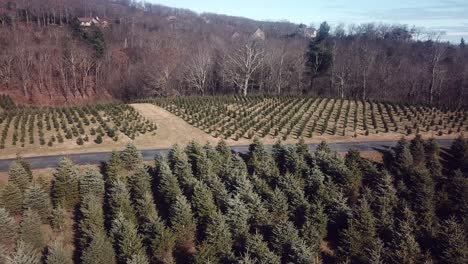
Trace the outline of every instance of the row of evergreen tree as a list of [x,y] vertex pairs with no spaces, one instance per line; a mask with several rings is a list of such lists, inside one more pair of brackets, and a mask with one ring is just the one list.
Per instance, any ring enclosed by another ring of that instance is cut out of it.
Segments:
[[[100,170],[92,169],[80,170],[70,159],[64,158],[54,172],[51,182],[35,179],[28,163],[19,157],[11,164],[8,183],[1,191],[0,216],[0,263],[44,263],[48,264],[79,263],[371,263],[468,263],[468,143],[463,137],[457,138],[449,150],[441,150],[434,140],[424,140],[418,136],[410,142],[403,139],[391,150],[384,151],[384,163],[375,163],[362,157],[358,151],[350,150],[344,158],[323,143],[312,153],[302,141],[293,147],[276,143],[270,152],[256,139],[246,154],[236,154],[222,141],[215,147],[208,144],[203,146],[193,142],[186,147],[174,146],[167,155],[156,157],[154,166],[148,166],[136,148],[130,145],[120,153],[114,152]],[[53,235],[46,235],[46,226],[52,227]]]

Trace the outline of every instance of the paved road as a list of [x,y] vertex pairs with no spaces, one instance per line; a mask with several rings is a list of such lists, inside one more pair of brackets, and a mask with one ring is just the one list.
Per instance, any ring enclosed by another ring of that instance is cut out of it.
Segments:
[[[62,157],[67,156],[73,160],[77,165],[92,165],[99,164],[109,159],[111,152],[106,153],[89,153],[65,155],[48,156],[25,158],[31,165],[33,169],[54,168],[58,166],[59,161]],[[378,149],[384,149],[395,146],[398,141],[375,141],[373,142],[356,142],[334,143],[328,143],[331,149],[341,152],[345,152],[352,148],[356,148],[360,151],[374,151]],[[157,149],[153,150],[146,150],[142,151],[143,158],[148,161],[153,160],[156,155],[160,155],[168,153],[169,149]],[[8,171],[10,163],[15,159],[6,159],[4,160],[0,160],[0,172],[4,172]],[[440,139],[435,141],[443,148],[449,148],[453,140],[449,139]],[[231,149],[236,152],[241,153],[246,153],[248,150],[248,146],[232,146]],[[310,144],[309,147],[312,151],[315,150],[318,144]],[[268,146],[269,149],[272,146]]]

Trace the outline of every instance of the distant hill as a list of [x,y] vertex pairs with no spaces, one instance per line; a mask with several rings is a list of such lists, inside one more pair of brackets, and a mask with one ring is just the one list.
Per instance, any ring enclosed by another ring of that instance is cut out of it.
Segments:
[[424,41],[414,41],[416,34],[421,39],[424,34],[402,26],[368,24],[345,29],[341,27],[328,30],[325,38],[314,38],[320,30],[284,21],[273,22],[206,13],[198,14],[189,10],[132,1],[88,0],[45,0],[23,1],[0,0],[0,93],[10,94],[14,100],[23,103],[45,105],[79,104],[91,101],[120,99],[125,100],[154,96],[175,95],[251,93],[260,94],[305,94],[365,99],[374,98],[396,101],[417,102],[451,105],[466,105],[468,88],[467,49],[445,43],[437,43],[436,38],[424,37]]

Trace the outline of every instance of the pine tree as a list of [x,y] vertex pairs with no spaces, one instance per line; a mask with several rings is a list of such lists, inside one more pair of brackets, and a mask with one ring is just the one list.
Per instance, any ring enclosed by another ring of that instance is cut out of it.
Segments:
[[196,256],[195,263],[207,263],[208,260],[215,263],[221,263],[228,258],[231,253],[232,243],[232,238],[227,224],[224,216],[219,212],[212,217],[210,222],[207,227],[206,238],[203,242],[201,246],[199,251]]
[[467,172],[468,170],[468,143],[466,139],[462,136],[459,136],[458,138],[453,141],[450,151],[452,155],[453,159],[452,169],[454,170],[459,169],[463,172]]
[[52,182],[51,195],[54,206],[61,205],[66,209],[69,210],[73,209],[77,204],[79,200],[78,174],[78,170],[72,161],[68,158],[63,158],[60,162],[59,166],[54,174],[54,178]]
[[54,230],[59,231],[63,230],[64,226],[65,228],[66,215],[67,213],[65,209],[63,209],[60,205],[55,208],[53,208],[51,215],[51,226]]
[[192,252],[193,250],[195,238],[196,224],[192,211],[192,209],[185,196],[179,195],[176,199],[175,203],[172,205],[170,213],[170,219],[171,227],[176,237],[177,241],[177,247],[183,252]]
[[324,210],[323,205],[318,201],[311,205],[311,209],[309,214],[308,214],[306,222],[303,226],[301,232],[302,236],[307,244],[317,256],[320,251],[320,243],[327,235],[328,217]]
[[13,217],[11,217],[9,213],[6,209],[2,208],[0,208],[0,235],[1,233],[0,240],[0,246],[6,244],[8,244],[16,240],[17,234],[17,225]]
[[465,218],[468,214],[468,178],[464,176],[460,170],[458,170],[453,173],[454,175],[448,185],[448,208],[449,213],[468,224],[468,219]]
[[22,166],[20,162],[16,161],[14,161],[10,164],[9,175],[9,181],[15,184],[23,191],[28,187],[31,182],[30,176],[23,166]]
[[409,171],[412,168],[413,164],[413,157],[410,150],[408,142],[404,139],[401,139],[398,143],[394,150],[395,154],[395,161],[396,171],[397,175],[402,175]]
[[50,207],[49,195],[45,192],[39,184],[33,183],[25,192],[23,202],[23,210],[30,209],[36,211],[39,215],[43,223],[46,223],[49,217],[51,208]]
[[114,247],[116,250],[116,255],[119,263],[128,263],[137,255],[147,261],[145,249],[143,245],[141,236],[138,234],[136,225],[132,222],[126,219],[124,215],[121,212],[112,223],[112,227],[111,232],[114,242]]
[[289,210],[288,199],[284,193],[278,188],[276,188],[273,192],[273,194],[270,199],[268,204],[270,213],[271,220],[274,224],[275,223],[283,222],[289,219],[289,214],[290,214]]
[[279,173],[278,169],[273,158],[265,149],[263,145],[258,138],[255,138],[253,142],[249,147],[247,166],[248,170],[251,175],[255,174],[260,178],[267,180],[269,182],[273,182],[278,177]]
[[440,257],[441,263],[460,264],[464,263],[468,263],[468,242],[465,231],[461,225],[453,218],[443,221],[441,230],[439,234],[439,243],[437,243],[440,248]]
[[385,170],[380,177],[376,178],[377,180],[375,194],[375,200],[374,205],[377,219],[377,223],[376,225],[379,231],[385,242],[389,240],[392,232],[392,228],[394,224],[394,214],[395,208],[397,204],[398,198],[396,195],[396,191],[393,184],[393,177]]
[[46,257],[45,263],[48,264],[73,264],[72,257],[70,253],[63,246],[59,241],[54,241],[54,242],[48,249],[48,253]]
[[100,264],[104,263],[109,264],[115,264],[116,260],[115,253],[111,242],[103,232],[98,233],[94,234],[90,243],[84,250],[81,259],[83,264]]
[[103,177],[103,175],[97,171],[93,169],[87,169],[84,174],[84,175],[79,178],[79,191],[81,200],[85,197],[89,195],[93,195],[101,199],[104,199],[105,189],[105,185]]
[[142,165],[143,161],[143,158],[141,154],[133,144],[128,144],[124,150],[120,153],[120,157],[122,161],[124,167],[129,170],[133,170],[137,168]]
[[23,241],[27,241],[27,243],[40,252],[44,247],[44,237],[39,223],[41,222],[39,215],[34,211],[29,209],[24,212],[22,220],[20,224],[20,239]]
[[37,264],[41,263],[39,255],[37,251],[32,247],[28,244],[22,241],[19,241],[16,246],[15,252],[10,256],[0,256],[0,260],[2,260],[3,259],[5,264]]
[[1,193],[1,201],[2,206],[12,214],[16,214],[21,213],[23,196],[21,191],[16,184],[12,182],[8,182],[3,189]]

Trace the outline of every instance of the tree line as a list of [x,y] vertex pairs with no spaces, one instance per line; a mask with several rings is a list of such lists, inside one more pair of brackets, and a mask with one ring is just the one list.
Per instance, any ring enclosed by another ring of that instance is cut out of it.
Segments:
[[[263,22],[214,14],[199,14],[186,10],[133,1],[90,0],[55,0],[15,1],[1,0],[0,5],[0,84],[3,90],[37,102],[73,103],[91,99],[114,98],[130,100],[149,96],[235,94],[302,94],[367,100],[384,98],[388,100],[462,106],[467,104],[468,69],[465,62],[468,56],[464,41],[458,45],[442,42],[440,34],[399,25],[369,24],[331,27],[325,22],[317,29],[315,38],[310,38],[313,27],[285,22]],[[77,21],[77,17],[99,17],[109,22],[109,27],[82,28]]]
[[[343,157],[322,142],[313,153],[301,140],[296,146],[286,146],[279,142],[269,151],[256,139],[251,145],[245,155],[234,154],[222,140],[217,146],[203,145],[193,142],[186,147],[174,146],[167,155],[156,157],[153,165],[147,166],[136,148],[131,145],[121,152],[114,152],[101,169],[80,169],[68,158],[62,159],[50,182],[42,178],[33,178],[30,165],[20,157],[11,164],[8,183],[1,191],[0,222],[0,260],[4,263],[43,263],[51,264],[78,263],[366,263],[466,263],[468,259],[467,223],[468,197],[468,142],[461,137],[455,140],[450,150],[441,150],[434,140],[424,140],[419,136],[409,142],[403,139],[391,150],[384,152],[384,162],[377,164],[360,156],[359,151],[351,150]],[[52,234],[47,236],[45,230]]]

